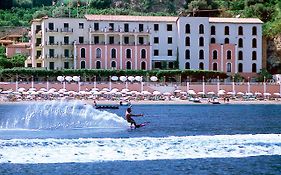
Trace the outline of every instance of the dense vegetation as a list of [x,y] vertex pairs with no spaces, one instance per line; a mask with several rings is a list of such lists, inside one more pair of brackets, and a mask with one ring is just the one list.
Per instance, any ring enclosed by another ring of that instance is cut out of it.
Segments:
[[12,58],[7,58],[5,54],[5,47],[1,46],[0,47],[0,69],[5,68],[22,67],[24,67],[25,59],[26,61],[26,56],[19,54],[14,55]]

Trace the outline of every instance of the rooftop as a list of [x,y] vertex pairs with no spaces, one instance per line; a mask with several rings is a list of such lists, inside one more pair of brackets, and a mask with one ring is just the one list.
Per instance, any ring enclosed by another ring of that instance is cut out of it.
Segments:
[[215,17],[211,17],[210,19],[209,17],[209,22],[214,23],[245,23],[254,24],[252,23],[257,24],[261,24],[263,23],[260,19],[256,18],[223,18]]
[[149,21],[153,22],[155,21],[160,22],[158,21],[169,22],[176,22],[178,18],[179,17],[167,16],[135,16],[117,15],[85,15],[85,17],[87,20],[104,21],[132,21],[130,22],[141,21],[145,22]]

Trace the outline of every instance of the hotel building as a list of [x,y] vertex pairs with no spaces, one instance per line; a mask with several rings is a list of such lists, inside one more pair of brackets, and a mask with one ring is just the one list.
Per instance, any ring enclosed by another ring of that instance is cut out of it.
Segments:
[[40,19],[33,20],[31,27],[31,56],[26,62],[26,67],[44,67],[48,69],[133,69],[143,69],[147,70],[154,69],[174,69],[177,61],[180,69],[192,69],[213,70],[222,71],[231,74],[236,73],[240,73],[248,76],[252,76],[262,68],[262,21],[255,18],[226,18],[192,17],[142,16],[122,16],[100,15],[85,15],[85,18],[51,18],[47,17]]

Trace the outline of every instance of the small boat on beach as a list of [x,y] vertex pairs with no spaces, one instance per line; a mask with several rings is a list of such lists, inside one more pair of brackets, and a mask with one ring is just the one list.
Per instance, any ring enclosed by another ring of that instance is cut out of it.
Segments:
[[95,105],[95,108],[98,109],[119,109],[119,105]]

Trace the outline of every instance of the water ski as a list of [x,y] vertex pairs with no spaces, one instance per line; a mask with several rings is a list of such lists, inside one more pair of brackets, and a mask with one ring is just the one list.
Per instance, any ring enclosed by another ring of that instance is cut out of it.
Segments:
[[135,129],[136,128],[140,128],[145,126],[151,122],[143,122],[145,123],[137,124],[136,127],[132,125],[131,128]]

